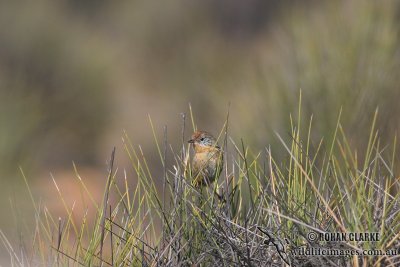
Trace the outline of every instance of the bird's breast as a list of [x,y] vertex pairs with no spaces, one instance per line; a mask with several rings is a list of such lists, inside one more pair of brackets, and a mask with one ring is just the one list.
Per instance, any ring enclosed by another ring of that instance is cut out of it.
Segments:
[[222,155],[221,151],[217,149],[213,149],[212,151],[208,151],[200,152],[195,153],[193,160],[193,164],[192,164],[195,171],[200,171],[198,170],[206,168],[214,171],[217,167],[221,168],[223,159],[222,160]]

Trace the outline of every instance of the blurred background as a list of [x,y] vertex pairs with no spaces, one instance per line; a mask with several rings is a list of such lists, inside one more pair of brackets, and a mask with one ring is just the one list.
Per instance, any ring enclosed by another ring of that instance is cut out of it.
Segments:
[[[400,22],[400,2],[394,0],[372,1],[317,1],[307,0],[289,1],[241,0],[194,1],[173,0],[168,2],[144,1],[58,1],[42,0],[33,2],[1,1],[0,8],[0,228],[13,240],[23,240],[23,229],[32,229],[28,222],[34,218],[31,202],[20,172],[21,167],[31,187],[35,199],[60,216],[64,214],[51,175],[54,177],[70,205],[81,196],[72,163],[76,164],[79,172],[96,199],[100,199],[105,185],[107,160],[113,146],[117,147],[117,166],[127,168],[127,158],[123,151],[121,137],[125,129],[133,142],[142,146],[156,175],[162,171],[148,118],[150,113],[158,136],[162,138],[164,125],[168,125],[168,140],[178,151],[181,138],[181,112],[187,113],[191,103],[198,128],[217,134],[221,130],[230,104],[230,135],[236,140],[240,138],[256,152],[270,145],[278,155],[283,150],[275,136],[274,130],[287,138],[290,127],[289,115],[297,113],[300,89],[302,90],[304,123],[313,115],[313,138],[316,143],[323,136],[332,136],[340,109],[343,108],[342,122],[353,146],[361,151],[366,144],[374,111],[379,106],[379,132],[384,143],[391,143],[400,123]],[[191,130],[188,126],[186,133],[188,138]]]

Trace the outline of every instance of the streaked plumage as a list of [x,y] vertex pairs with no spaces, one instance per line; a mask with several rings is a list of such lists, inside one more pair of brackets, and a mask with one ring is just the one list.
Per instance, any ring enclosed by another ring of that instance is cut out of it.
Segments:
[[193,158],[191,167],[192,173],[192,183],[195,187],[199,187],[210,184],[216,180],[217,180],[222,170],[223,164],[223,153],[220,147],[218,146],[217,141],[211,134],[205,131],[196,131],[188,142],[193,144],[193,146],[195,153]]

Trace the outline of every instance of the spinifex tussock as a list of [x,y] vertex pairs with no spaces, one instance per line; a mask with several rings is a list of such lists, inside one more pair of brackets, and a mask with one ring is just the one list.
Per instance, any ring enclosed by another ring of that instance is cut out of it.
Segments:
[[[141,146],[134,146],[125,132],[123,139],[125,151],[130,160],[131,169],[121,172],[113,169],[114,155],[111,159],[103,203],[92,203],[98,214],[93,226],[88,224],[86,218],[81,222],[74,220],[72,208],[65,205],[66,216],[58,220],[33,200],[37,224],[31,253],[20,253],[12,247],[1,233],[0,238],[9,252],[14,266],[37,265],[108,266],[281,266],[285,264],[295,266],[399,266],[400,257],[393,255],[353,256],[349,255],[329,256],[307,256],[298,251],[325,249],[348,251],[380,250],[384,251],[399,248],[400,244],[399,182],[395,175],[396,156],[396,139],[391,147],[382,145],[375,127],[376,115],[371,126],[369,142],[363,153],[363,159],[352,149],[339,120],[328,144],[321,140],[317,142],[311,139],[312,119],[304,132],[299,118],[296,126],[293,121],[289,141],[277,134],[287,155],[286,159],[278,161],[269,147],[255,154],[245,144],[243,138],[239,143],[228,137],[228,118],[218,138],[223,144],[225,162],[224,169],[218,181],[205,188],[196,188],[191,185],[189,146],[183,142],[177,150],[168,144],[166,126],[162,144],[154,138],[163,168],[160,177],[152,174],[157,172],[150,169]],[[310,233],[317,236],[327,233],[371,233],[379,233],[380,239],[375,242],[350,241],[332,242],[328,240],[310,241]],[[82,185],[82,191],[90,195],[77,171],[78,182]],[[185,140],[185,117],[183,117],[182,140]],[[192,118],[193,130],[197,129]],[[168,167],[167,160],[174,162]],[[150,121],[155,136],[154,127]]]

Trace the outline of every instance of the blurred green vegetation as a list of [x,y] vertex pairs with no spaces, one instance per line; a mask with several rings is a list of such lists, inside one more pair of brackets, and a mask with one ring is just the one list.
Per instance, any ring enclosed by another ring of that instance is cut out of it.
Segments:
[[[53,9],[46,9],[46,5],[27,4],[27,6],[17,4],[3,3],[1,10],[0,34],[2,38],[0,49],[0,116],[2,124],[0,132],[0,143],[1,171],[15,171],[15,166],[27,164],[31,167],[47,168],[59,164],[62,159],[70,158],[90,162],[94,155],[93,149],[98,143],[99,133],[104,129],[109,109],[107,102],[107,94],[108,80],[105,74],[108,67],[101,62],[101,56],[95,51],[85,48],[87,39],[72,32],[69,25],[55,14]],[[14,17],[17,12],[20,16],[18,20]]]
[[[2,3],[0,21],[1,44],[0,49],[0,102],[2,124],[0,136],[1,170],[14,171],[19,164],[48,169],[53,165],[65,165],[74,160],[89,164],[103,162],[96,155],[108,132],[120,133],[126,127],[144,137],[149,127],[137,127],[145,122],[147,113],[167,121],[186,109],[190,101],[201,127],[214,132],[221,126],[229,101],[231,105],[231,133],[258,147],[274,143],[273,132],[288,129],[288,116],[296,110],[300,88],[303,92],[304,116],[308,119],[313,113],[317,135],[328,135],[335,127],[340,108],[343,107],[344,125],[351,129],[350,138],[361,147],[367,141],[364,133],[376,108],[380,108],[380,128],[383,135],[393,135],[399,124],[396,114],[400,111],[397,103],[400,98],[399,77],[400,66],[398,14],[399,6],[396,1],[340,1],[320,3],[309,1],[301,1],[295,4],[267,4],[263,1],[254,0],[247,4],[223,1],[186,2],[177,0],[167,4],[143,2],[123,3],[64,1],[57,3],[45,0],[38,3]],[[180,130],[170,128],[171,137]]]
[[[273,131],[287,134],[290,125],[289,114],[296,114],[300,88],[303,93],[303,114],[306,122],[313,115],[315,139],[333,136],[340,108],[343,108],[342,121],[350,142],[362,151],[368,140],[369,126],[375,110],[379,106],[378,129],[383,140],[392,137],[399,127],[400,97],[399,2],[394,0],[374,1],[284,1],[279,4],[258,0],[253,0],[245,4],[241,1],[190,1],[176,0],[163,3],[148,1],[119,2],[93,1],[56,1],[44,0],[33,3],[7,1],[0,3],[0,172],[1,188],[7,188],[18,175],[19,164],[27,171],[29,179],[40,178],[33,173],[48,172],[58,168],[70,168],[73,160],[82,164],[104,169],[104,161],[111,145],[118,143],[123,129],[135,136],[137,141],[143,145],[152,144],[147,119],[147,112],[152,115],[157,125],[168,124],[169,138],[172,143],[180,142],[179,112],[187,111],[188,102],[192,104],[198,127],[216,133],[222,126],[230,102],[230,134],[235,138],[242,138],[257,151],[270,144],[273,149],[280,147]],[[9,204],[3,199],[0,209]]]

